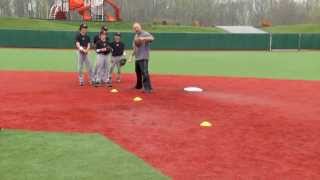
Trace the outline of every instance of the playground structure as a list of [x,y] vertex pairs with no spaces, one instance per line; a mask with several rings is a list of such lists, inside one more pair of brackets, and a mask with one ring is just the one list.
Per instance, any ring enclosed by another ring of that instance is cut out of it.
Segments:
[[[59,20],[64,20],[68,19],[68,13],[71,11],[77,11],[84,21],[89,21],[93,20],[98,21],[106,21],[110,22],[121,21],[121,14],[120,7],[113,1],[115,0],[56,0],[53,4],[50,9],[49,16],[50,19]],[[109,13],[106,9],[110,5],[115,13],[113,15]]]

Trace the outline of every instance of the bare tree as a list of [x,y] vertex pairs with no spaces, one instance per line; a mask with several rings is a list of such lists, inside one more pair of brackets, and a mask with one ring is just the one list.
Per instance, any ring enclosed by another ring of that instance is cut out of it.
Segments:
[[[122,16],[125,21],[157,22],[166,21],[171,23],[191,25],[194,21],[198,21],[202,24],[207,26],[218,25],[259,25],[262,19],[266,19],[270,20],[275,24],[320,23],[320,0],[239,0],[116,0],[122,11]],[[48,12],[54,1],[55,0],[0,0],[0,16],[11,16],[26,17],[31,16],[37,18],[47,18]],[[80,19],[79,14],[70,11],[71,18],[76,19]],[[32,2],[32,9],[31,14],[28,10],[28,2]]]

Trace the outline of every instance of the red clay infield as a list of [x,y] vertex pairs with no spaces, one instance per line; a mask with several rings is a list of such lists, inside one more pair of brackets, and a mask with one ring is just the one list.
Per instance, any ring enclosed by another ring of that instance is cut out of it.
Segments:
[[[99,132],[135,154],[174,179],[206,179],[229,180],[239,179],[250,180],[293,180],[320,179],[320,82],[314,81],[293,81],[237,78],[197,77],[185,76],[152,76],[155,89],[154,94],[146,95],[131,89],[134,79],[133,75],[126,75],[117,87],[121,93],[112,94],[106,88],[78,87],[75,73],[15,72],[0,72],[0,126],[7,128],[48,131],[71,132]],[[181,90],[188,85],[198,85],[206,90],[199,94],[188,94]],[[205,119],[213,123],[213,128],[202,128],[198,125]],[[131,100],[136,96],[140,96],[145,100],[136,103]]]

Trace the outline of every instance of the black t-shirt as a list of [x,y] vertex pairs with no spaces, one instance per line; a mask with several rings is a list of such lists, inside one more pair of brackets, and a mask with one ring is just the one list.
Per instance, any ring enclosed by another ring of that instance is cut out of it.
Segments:
[[[98,33],[94,38],[93,42],[95,46],[95,44],[100,40],[100,36]],[[107,37],[106,36],[106,41],[109,42],[109,38]]]
[[96,43],[96,50],[101,49],[107,48],[107,51],[100,52],[96,52],[99,54],[103,54],[106,55],[110,53],[111,51],[111,49],[109,43],[106,41],[98,40]]
[[113,50],[112,52],[112,56],[122,56],[124,52],[125,47],[124,43],[120,42],[115,42],[115,41],[110,44],[110,45]]
[[83,36],[83,35],[80,34],[82,33],[78,33],[76,36],[75,41],[80,43],[80,46],[84,47],[82,48],[87,48],[89,43],[90,43],[90,38],[87,34]]

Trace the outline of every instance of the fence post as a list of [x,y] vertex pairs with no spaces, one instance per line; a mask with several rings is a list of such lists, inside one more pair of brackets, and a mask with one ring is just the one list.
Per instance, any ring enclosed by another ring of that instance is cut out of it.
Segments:
[[298,47],[298,51],[301,51],[301,44],[302,34],[300,32],[299,34]]
[[269,50],[271,53],[272,49],[272,33],[269,33]]

